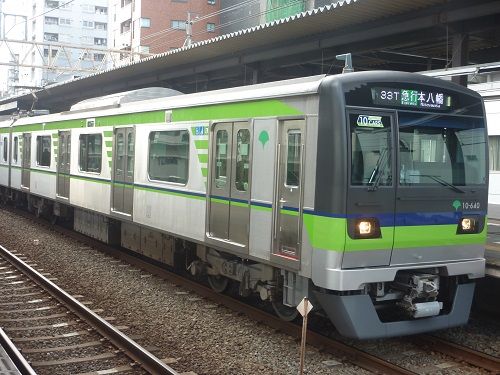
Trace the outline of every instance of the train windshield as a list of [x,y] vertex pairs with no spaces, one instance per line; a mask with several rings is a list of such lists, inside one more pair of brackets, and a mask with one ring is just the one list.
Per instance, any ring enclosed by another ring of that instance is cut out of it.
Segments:
[[482,184],[486,183],[486,149],[484,125],[483,118],[454,116],[447,114],[436,114],[405,112],[399,111],[398,115],[399,127],[399,184],[404,185],[439,185],[451,187]]

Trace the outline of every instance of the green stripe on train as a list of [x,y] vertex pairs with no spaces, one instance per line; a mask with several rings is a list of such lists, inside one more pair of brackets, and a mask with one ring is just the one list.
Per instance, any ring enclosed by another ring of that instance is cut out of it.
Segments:
[[270,116],[280,116],[301,115],[302,112],[286,104],[279,100],[273,99],[268,100],[263,100],[239,103],[227,103],[188,108],[181,108],[172,110],[172,122],[183,121],[191,121],[210,120],[230,118],[250,118]]

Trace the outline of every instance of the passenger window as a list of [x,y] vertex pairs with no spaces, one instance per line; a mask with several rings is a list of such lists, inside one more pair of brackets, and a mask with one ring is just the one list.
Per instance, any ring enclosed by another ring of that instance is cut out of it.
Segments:
[[101,173],[102,157],[102,134],[83,134],[79,136],[80,146],[80,158],[79,163],[80,167],[80,171],[85,172]]
[[237,134],[237,145],[236,164],[236,168],[235,185],[237,190],[241,192],[247,192],[248,190],[250,154],[250,131],[247,129],[240,129]]
[[218,130],[216,136],[216,151],[215,180],[215,184],[216,188],[222,189],[226,186],[227,182],[227,170],[228,148],[228,132],[225,130]]
[[4,137],[3,140],[3,161],[7,162],[8,154],[8,144],[7,137]]
[[13,159],[17,164],[18,158],[18,145],[19,141],[18,140],[18,136],[14,137],[13,155]]
[[50,167],[51,155],[51,136],[37,136],[36,142],[37,148],[37,157],[36,161],[38,166]]
[[178,130],[176,131],[159,131],[151,132],[149,138],[149,162],[148,171],[150,179],[155,180],[186,184],[188,180],[189,162],[189,134],[187,130]]
[[298,187],[300,183],[301,148],[301,133],[295,130],[293,130],[288,132],[287,143],[287,152],[286,175],[286,186],[293,187]]

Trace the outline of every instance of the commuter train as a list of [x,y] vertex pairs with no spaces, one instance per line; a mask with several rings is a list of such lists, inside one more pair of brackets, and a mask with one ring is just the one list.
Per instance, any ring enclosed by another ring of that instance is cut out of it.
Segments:
[[203,277],[220,293],[231,283],[244,296],[254,293],[269,301],[282,319],[295,319],[296,307],[305,296],[327,315],[341,334],[360,339],[406,335],[456,326],[467,323],[476,279],[484,275],[488,183],[487,138],[483,100],[477,93],[451,83],[411,73],[376,71],[312,77],[186,95],[165,89],[146,89],[82,101],[66,112],[13,119],[0,124],[0,180],[2,199],[24,204],[36,213],[72,220],[75,230]]

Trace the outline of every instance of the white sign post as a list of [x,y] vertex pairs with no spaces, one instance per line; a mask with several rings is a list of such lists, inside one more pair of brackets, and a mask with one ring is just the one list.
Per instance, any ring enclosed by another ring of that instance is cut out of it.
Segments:
[[303,375],[306,346],[307,321],[308,314],[312,310],[313,306],[309,301],[307,297],[304,297],[297,307],[297,309],[303,317],[302,333],[300,351],[300,370],[298,374]]

